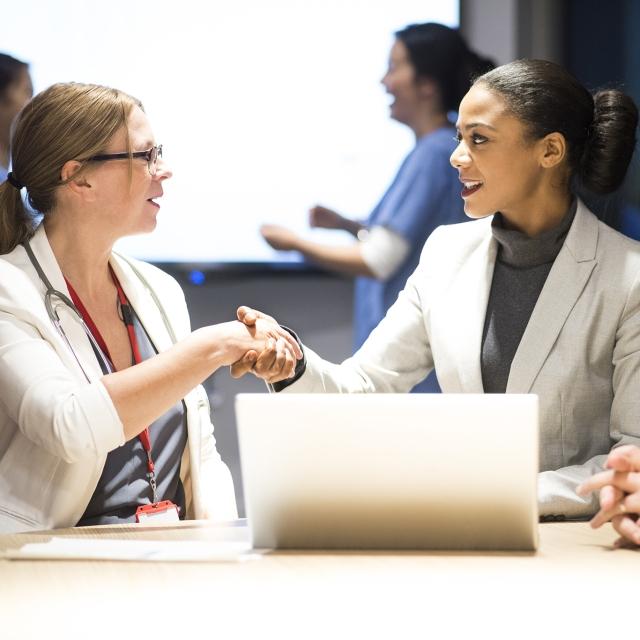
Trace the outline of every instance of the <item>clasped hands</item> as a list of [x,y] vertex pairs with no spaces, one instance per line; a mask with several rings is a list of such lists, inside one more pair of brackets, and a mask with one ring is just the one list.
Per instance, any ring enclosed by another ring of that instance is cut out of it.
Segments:
[[625,445],[612,450],[608,456],[606,464],[607,470],[593,476],[581,484],[577,489],[577,493],[584,496],[599,489],[600,509],[591,521],[591,526],[596,529],[610,520],[614,529],[622,536],[615,542],[615,546],[640,545],[640,522],[638,514],[640,514],[640,448],[632,445]]
[[260,351],[253,349],[247,350],[241,359],[231,364],[230,371],[232,377],[239,378],[250,372],[269,383],[274,383],[294,377],[297,361],[303,357],[302,351],[295,338],[278,324],[275,319],[261,312],[242,305],[237,311],[237,319],[256,335],[256,339],[263,338],[265,347]]

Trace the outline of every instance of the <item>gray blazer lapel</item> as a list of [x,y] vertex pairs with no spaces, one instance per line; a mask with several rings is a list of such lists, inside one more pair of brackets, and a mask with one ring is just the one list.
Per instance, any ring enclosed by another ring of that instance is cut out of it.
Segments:
[[553,347],[566,320],[584,289],[597,262],[596,255],[598,236],[598,222],[594,215],[579,201],[575,217],[564,245],[554,263],[536,304],[512,363],[506,391],[510,393],[529,393],[533,383]]
[[453,368],[459,379],[459,390],[453,379],[446,386],[448,390],[469,393],[483,393],[480,359],[481,344],[484,321],[497,253],[497,244],[491,235],[489,225],[482,240],[460,267],[459,271],[444,299],[441,307],[434,315],[434,333],[445,337],[439,347],[439,359],[444,362],[445,367],[450,363],[455,363]]

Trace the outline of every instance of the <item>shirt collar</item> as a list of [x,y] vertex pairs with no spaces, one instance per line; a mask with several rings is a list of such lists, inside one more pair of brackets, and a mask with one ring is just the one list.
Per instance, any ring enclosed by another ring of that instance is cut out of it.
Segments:
[[549,263],[554,261],[563,245],[574,218],[577,207],[577,201],[575,198],[559,225],[533,237],[528,236],[522,232],[504,227],[504,219],[501,213],[496,213],[492,221],[492,233],[499,246],[497,260],[502,263],[511,266],[523,268],[533,267]]

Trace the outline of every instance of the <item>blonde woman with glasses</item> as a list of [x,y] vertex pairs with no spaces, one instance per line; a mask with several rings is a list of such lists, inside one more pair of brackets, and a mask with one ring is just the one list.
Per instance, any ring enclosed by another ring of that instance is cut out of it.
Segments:
[[[120,237],[154,231],[165,181],[172,176],[139,100],[108,87],[72,83],[55,85],[35,97],[18,115],[11,147],[11,171],[0,189],[0,316],[0,532],[95,524],[188,518],[230,519],[237,516],[231,475],[216,450],[207,397],[200,383],[220,367],[237,361],[248,352],[272,359],[277,379],[289,377],[301,352],[295,340],[272,320],[250,327],[235,321],[191,330],[183,293],[175,280],[152,266],[114,253],[113,245]],[[22,203],[23,188],[32,207],[44,216],[37,228]]]

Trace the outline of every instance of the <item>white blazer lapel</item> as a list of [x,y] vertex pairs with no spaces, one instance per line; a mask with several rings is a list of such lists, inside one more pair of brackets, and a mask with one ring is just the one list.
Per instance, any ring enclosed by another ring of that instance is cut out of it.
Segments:
[[[483,327],[497,253],[497,244],[490,232],[490,222],[488,218],[486,232],[480,242],[472,251],[461,266],[443,299],[442,304],[433,314],[433,335],[440,335],[437,357],[443,371],[443,390],[448,391],[457,391],[467,393],[483,393],[480,358]],[[459,381],[458,390],[453,379],[448,380],[455,370]]]
[[506,393],[528,393],[553,346],[566,320],[585,287],[596,264],[596,252],[598,237],[598,221],[586,208],[579,200],[575,217],[564,244],[554,263],[533,311],[513,360],[507,386]]
[[160,351],[164,351],[173,345],[158,307],[146,286],[136,274],[127,262],[116,254],[112,254],[110,263],[120,283],[129,302],[135,311],[154,345]]

